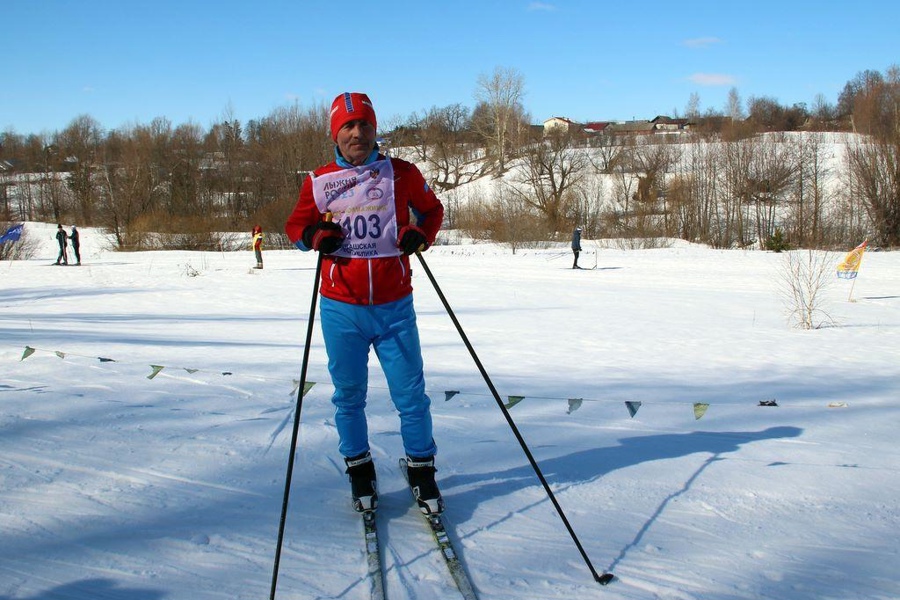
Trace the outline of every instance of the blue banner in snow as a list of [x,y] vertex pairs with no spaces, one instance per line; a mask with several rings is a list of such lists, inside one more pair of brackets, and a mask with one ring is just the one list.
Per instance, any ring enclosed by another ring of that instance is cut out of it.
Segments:
[[14,225],[7,229],[7,230],[0,238],[0,243],[8,241],[18,241],[22,233],[24,224],[20,224]]

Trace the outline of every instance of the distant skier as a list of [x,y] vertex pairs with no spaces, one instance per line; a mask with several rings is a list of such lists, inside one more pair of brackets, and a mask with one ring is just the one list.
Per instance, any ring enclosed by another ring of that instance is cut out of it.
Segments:
[[56,236],[59,246],[59,254],[56,262],[57,266],[63,264],[68,266],[67,253],[67,247],[68,237],[62,225],[58,224]]
[[263,269],[262,250],[263,233],[260,225],[255,225],[252,230],[252,245],[255,255],[257,263],[255,268],[259,269]]
[[69,236],[73,249],[74,254],[77,262],[76,263],[77,265],[81,265],[80,250],[80,235],[78,231],[74,225],[73,225]]
[[581,268],[578,266],[578,260],[581,249],[580,243],[582,230],[580,227],[576,227],[573,233],[572,241],[571,246],[574,256],[573,269]]

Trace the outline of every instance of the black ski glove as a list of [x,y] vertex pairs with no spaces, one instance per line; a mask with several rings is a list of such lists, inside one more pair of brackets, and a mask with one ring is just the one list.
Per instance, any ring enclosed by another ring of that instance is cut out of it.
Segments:
[[424,251],[427,247],[427,238],[424,232],[419,227],[408,225],[400,229],[398,246],[405,255],[411,255],[418,251]]
[[306,247],[326,254],[330,254],[338,250],[343,245],[344,235],[341,226],[336,223],[328,221],[321,221],[305,228],[302,235],[302,242]]

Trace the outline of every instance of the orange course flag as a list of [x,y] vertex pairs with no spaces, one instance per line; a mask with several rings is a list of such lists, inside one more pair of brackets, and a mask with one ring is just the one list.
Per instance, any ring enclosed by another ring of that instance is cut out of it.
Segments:
[[867,245],[867,240],[866,240],[848,253],[837,267],[837,277],[844,279],[853,279],[857,277],[863,255]]

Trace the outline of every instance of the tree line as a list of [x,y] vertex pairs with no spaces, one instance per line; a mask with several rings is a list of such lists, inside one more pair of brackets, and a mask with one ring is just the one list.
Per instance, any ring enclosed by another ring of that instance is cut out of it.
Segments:
[[[782,106],[773,98],[750,98],[745,106],[734,89],[723,111],[699,111],[699,98],[692,95],[685,112],[693,127],[682,135],[618,136],[571,131],[544,136],[524,108],[524,79],[516,70],[499,67],[477,79],[473,110],[459,103],[431,109],[382,126],[384,149],[418,163],[447,206],[448,226],[466,230],[470,235],[516,245],[566,236],[574,223],[585,228],[585,236],[636,239],[676,237],[723,247],[754,244],[811,247],[842,245],[863,235],[884,246],[900,245],[900,69],[863,71],[847,83],[834,106],[819,97],[811,111],[804,105]],[[170,247],[193,248],[221,247],[223,231],[248,230],[254,223],[273,233],[280,232],[307,172],[333,158],[326,106],[291,105],[244,124],[227,116],[205,129],[193,123],[174,125],[163,118],[107,132],[89,115],[78,116],[66,129],[50,134],[0,133],[0,160],[10,167],[0,181],[0,219],[60,222],[107,228],[121,250],[151,247],[162,234]],[[846,153],[837,169],[828,155],[836,138],[845,143]],[[463,184],[489,181],[476,189]]]

